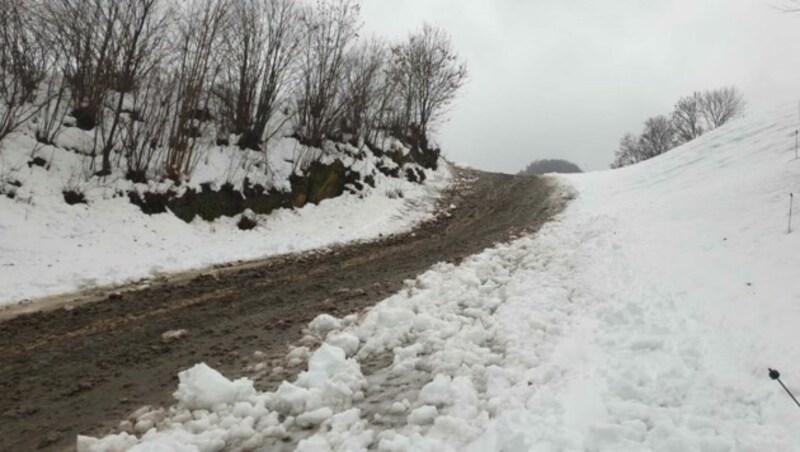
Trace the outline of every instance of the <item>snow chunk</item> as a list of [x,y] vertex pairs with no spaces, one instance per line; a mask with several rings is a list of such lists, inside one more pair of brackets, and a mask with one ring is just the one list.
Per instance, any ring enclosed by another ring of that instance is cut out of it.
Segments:
[[242,378],[235,381],[230,380],[204,363],[201,363],[179,373],[179,385],[177,390],[173,395],[183,406],[189,409],[211,409],[220,404],[229,404],[252,397],[256,394],[252,381],[246,378]]
[[400,415],[405,414],[407,410],[407,406],[403,403],[399,401],[396,401],[392,403],[392,404],[389,408],[388,413],[396,415]]
[[415,409],[409,414],[407,419],[410,424],[420,425],[424,425],[431,424],[438,415],[438,411],[436,406],[425,405]]
[[279,387],[275,394],[273,409],[283,414],[291,414],[295,415],[305,411],[306,403],[311,397],[311,393],[306,389],[291,383],[284,381]]
[[342,349],[348,357],[355,355],[359,349],[360,339],[355,335],[348,333],[333,333],[328,335],[326,342],[331,345]]
[[298,385],[309,388],[320,388],[324,387],[325,383],[333,379],[346,380],[362,378],[359,365],[353,360],[347,359],[344,350],[338,347],[325,343],[310,357],[308,365],[308,371],[302,373],[297,379]]
[[425,385],[420,392],[418,399],[420,403],[428,405],[441,406],[445,405],[449,399],[449,388],[451,383],[451,379],[449,376],[438,374],[433,381]]
[[288,366],[298,366],[308,359],[310,355],[310,351],[308,347],[302,346],[300,347],[295,347],[287,354],[286,359]]
[[331,408],[327,407],[324,407],[313,411],[304,413],[296,417],[296,421],[299,426],[303,428],[309,428],[321,424],[326,420],[333,416],[333,412]]
[[188,334],[188,331],[185,329],[180,329],[176,330],[172,330],[164,332],[161,337],[163,343],[170,343],[181,338],[182,338]]
[[135,446],[137,442],[136,437],[127,433],[123,432],[118,435],[109,436],[101,439],[81,435],[77,435],[76,448],[78,452],[102,452],[127,450]]
[[328,332],[341,328],[341,321],[338,319],[328,314],[321,314],[314,319],[309,325],[309,330],[320,337],[324,337]]

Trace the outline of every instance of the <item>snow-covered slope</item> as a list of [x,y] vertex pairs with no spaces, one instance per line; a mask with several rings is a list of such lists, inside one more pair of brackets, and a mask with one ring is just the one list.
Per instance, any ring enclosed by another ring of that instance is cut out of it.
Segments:
[[[226,182],[240,188],[245,177],[277,190],[290,191],[289,177],[299,169],[298,161],[321,155],[321,161],[340,159],[351,169],[373,176],[376,185],[355,194],[347,194],[296,210],[280,209],[258,217],[259,225],[254,230],[242,231],[237,228],[237,218],[221,218],[211,223],[197,218],[189,225],[170,213],[147,216],[128,200],[126,193],[132,190],[165,190],[170,185],[160,182],[135,185],[116,173],[107,180],[86,176],[92,174],[87,156],[66,149],[82,147],[65,140],[64,148],[37,144],[29,135],[19,134],[4,142],[0,155],[0,307],[33,298],[74,291],[99,285],[114,284],[239,260],[256,259],[272,255],[309,250],[356,240],[367,240],[406,230],[433,216],[439,193],[449,182],[450,172],[445,163],[436,171],[427,170],[428,181],[422,185],[387,176],[374,169],[377,164],[398,166],[385,157],[378,157],[364,150],[366,157],[359,160],[351,156],[360,151],[350,146],[325,153],[300,146],[294,139],[282,139],[270,148],[267,172],[252,169],[253,162],[261,162],[261,154],[236,148],[209,148],[198,165],[191,182],[182,186],[198,189],[201,182],[220,186]],[[77,189],[87,197],[88,204],[66,205],[61,191]],[[29,163],[33,157],[41,157],[46,167]],[[13,192],[13,199],[3,194]]]
[[[178,404],[167,413],[142,414],[138,439],[125,433],[98,441],[81,437],[79,447],[90,450],[181,444],[189,450],[217,450],[250,446],[267,447],[306,427],[314,434],[300,442],[299,450],[357,450],[369,447],[380,450],[567,451],[729,451],[800,450],[800,410],[767,374],[767,367],[780,368],[788,387],[800,393],[800,220],[796,232],[787,234],[789,192],[800,193],[800,160],[793,159],[797,112],[793,106],[737,120],[659,158],[622,170],[564,177],[565,190],[574,187],[577,197],[560,217],[537,233],[472,257],[458,266],[440,264],[360,318],[318,318],[309,329],[328,343],[312,354],[308,372],[293,383],[285,382],[276,393],[257,393],[244,381],[229,383],[223,397],[210,386],[219,377],[203,365],[181,375]],[[365,375],[359,366],[386,352],[394,355],[391,366]],[[214,400],[213,405],[198,406],[196,400]]]

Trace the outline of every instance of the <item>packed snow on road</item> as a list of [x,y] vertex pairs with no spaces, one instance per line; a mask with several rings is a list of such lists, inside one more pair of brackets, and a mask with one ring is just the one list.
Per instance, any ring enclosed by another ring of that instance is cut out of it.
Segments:
[[259,392],[249,379],[230,380],[202,363],[181,373],[173,408],[140,410],[117,434],[101,438],[78,437],[79,450],[249,450],[297,442],[297,450],[576,451],[733,451],[800,450],[800,410],[777,383],[768,377],[767,367],[779,368],[789,389],[800,393],[800,218],[790,235],[788,220],[790,193],[800,193],[800,160],[795,158],[796,105],[761,114],[752,114],[652,160],[620,170],[561,177],[564,190],[574,191],[575,198],[561,215],[535,234],[495,247],[455,265],[439,264],[364,314],[339,319],[324,315],[310,323],[307,334],[319,339],[320,347],[293,349],[292,358],[307,359],[308,370],[273,392]]

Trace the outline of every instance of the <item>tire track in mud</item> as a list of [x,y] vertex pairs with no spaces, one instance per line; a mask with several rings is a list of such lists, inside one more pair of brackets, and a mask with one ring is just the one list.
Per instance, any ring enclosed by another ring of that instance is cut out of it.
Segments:
[[[179,371],[203,360],[229,377],[254,376],[249,369],[254,351],[283,367],[288,345],[296,344],[309,320],[325,312],[339,317],[362,311],[400,289],[404,280],[416,277],[438,261],[454,262],[516,236],[535,231],[566,205],[566,190],[549,178],[516,176],[459,170],[451,188],[442,195],[440,215],[412,231],[379,240],[217,269],[127,289],[92,290],[91,295],[74,296],[76,303],[0,321],[0,450],[71,450],[77,433],[97,435],[113,430],[126,415],[143,405],[170,405]],[[285,371],[256,379],[259,390],[274,390],[283,379],[291,378],[302,369],[287,367]],[[185,329],[189,334],[171,342],[162,339],[163,332]]]

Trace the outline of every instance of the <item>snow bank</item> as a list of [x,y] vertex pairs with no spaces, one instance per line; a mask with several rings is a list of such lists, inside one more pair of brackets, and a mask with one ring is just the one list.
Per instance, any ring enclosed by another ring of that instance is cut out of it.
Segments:
[[[279,254],[304,251],[357,240],[368,240],[411,229],[420,222],[432,217],[439,192],[450,180],[450,172],[444,163],[438,171],[427,171],[427,183],[421,185],[386,176],[375,169],[377,164],[389,167],[398,166],[386,157],[376,157],[366,150],[364,159],[354,159],[355,148],[324,153],[318,150],[305,150],[292,139],[274,141],[269,156],[269,171],[244,171],[246,164],[232,159],[232,155],[259,161],[260,154],[234,149],[210,148],[193,175],[192,182],[183,185],[197,189],[202,181],[218,187],[227,182],[240,187],[245,176],[269,189],[289,190],[289,176],[299,170],[294,163],[316,152],[323,163],[338,158],[350,169],[374,176],[376,187],[367,187],[358,194],[348,194],[297,210],[281,209],[258,217],[258,227],[249,231],[238,230],[236,218],[221,218],[211,223],[196,219],[190,225],[169,213],[146,216],[125,195],[130,190],[165,190],[165,184],[135,185],[115,174],[109,180],[85,179],[91,172],[84,155],[51,146],[45,146],[24,135],[14,135],[4,142],[0,157],[0,306],[34,298],[80,290],[96,286],[122,283],[239,260],[251,260]],[[85,194],[89,204],[66,205],[61,191],[75,189]],[[73,129],[66,129],[62,145],[82,148],[68,139]],[[42,158],[46,167],[31,163],[34,156]],[[13,193],[13,200],[1,193]]]
[[[297,432],[296,420],[279,422],[274,412],[285,403],[305,426],[317,426],[298,443],[298,450],[339,450],[598,451],[731,451],[800,450],[800,413],[781,388],[767,377],[767,367],[780,368],[790,388],[800,393],[800,308],[800,251],[800,231],[787,235],[788,193],[800,191],[800,160],[794,160],[795,107],[735,121],[661,157],[627,169],[561,178],[576,189],[578,197],[557,220],[535,234],[466,259],[460,266],[438,265],[371,310],[357,323],[318,319],[315,323],[334,343],[342,333],[359,339],[353,358],[331,344],[323,345],[309,361],[309,371],[272,394],[255,394],[233,421],[223,420],[237,412],[231,405],[211,412],[173,408],[165,420],[137,440],[125,433],[98,440],[83,438],[78,442],[83,450],[113,450],[116,444],[202,443],[204,450],[270,446],[270,436]],[[388,353],[391,363],[364,376],[359,367],[381,362]],[[251,410],[259,410],[251,423],[243,420]],[[235,436],[251,427],[250,436]]]
[[321,424],[346,433],[359,419],[358,410],[351,412],[352,404],[366,384],[358,363],[345,357],[344,351],[334,346],[324,344],[310,356],[308,371],[301,374],[294,383],[283,382],[275,393],[256,393],[252,381],[243,378],[232,382],[203,363],[179,374],[180,384],[174,395],[178,403],[170,409],[169,416],[161,416],[160,420],[145,410],[136,414],[138,426],[142,419],[157,419],[159,424],[150,424],[134,429],[143,434],[139,438],[126,432],[100,439],[80,436],[77,442],[78,449],[84,451],[111,451],[124,450],[149,451],[174,450],[209,451],[256,448],[266,443],[279,444],[290,435],[292,429],[310,429]]

